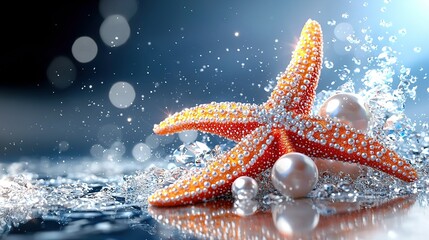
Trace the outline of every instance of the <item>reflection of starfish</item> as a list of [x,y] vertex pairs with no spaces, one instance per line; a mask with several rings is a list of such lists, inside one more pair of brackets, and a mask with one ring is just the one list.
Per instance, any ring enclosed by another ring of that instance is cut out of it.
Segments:
[[[372,199],[375,204],[367,208],[359,202],[350,202],[326,200],[299,199],[292,202],[284,202],[274,206],[272,211],[258,211],[252,215],[244,217],[235,214],[231,201],[220,200],[189,206],[184,206],[169,208],[149,207],[149,214],[159,222],[167,226],[171,226],[183,233],[191,234],[200,239],[321,239],[347,239],[362,238],[362,234],[374,231],[380,231],[395,230],[395,221],[392,226],[391,219],[396,220],[402,216],[414,205],[416,199],[412,196],[379,201]],[[325,213],[319,213],[318,208],[328,208],[333,212]],[[389,226],[387,230],[379,226]]]
[[286,72],[280,77],[276,86],[267,102],[258,105],[228,102],[207,104],[184,110],[171,116],[153,128],[156,134],[169,134],[190,129],[194,129],[219,135],[238,142],[236,146],[203,169],[186,178],[181,179],[163,189],[159,190],[148,198],[150,204],[160,206],[170,206],[194,203],[206,200],[229,192],[233,181],[238,177],[244,175],[253,176],[273,166],[274,162],[282,155],[293,151],[300,152],[313,157],[324,158],[348,162],[354,162],[372,167],[380,170],[406,181],[413,181],[417,179],[417,175],[415,171],[406,161],[374,139],[347,125],[330,119],[309,115],[311,110],[322,65],[323,40],[320,26],[316,21],[308,20],[303,29],[298,43]]

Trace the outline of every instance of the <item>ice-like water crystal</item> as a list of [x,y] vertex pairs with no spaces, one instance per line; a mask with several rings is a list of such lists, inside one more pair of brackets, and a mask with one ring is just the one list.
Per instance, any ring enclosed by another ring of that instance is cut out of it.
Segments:
[[188,175],[194,173],[199,170],[195,168],[176,167],[171,169],[167,169],[154,166],[152,166],[144,170],[138,171],[137,173],[132,175],[128,175],[124,177],[124,182],[121,186],[123,195],[125,199],[125,203],[130,204],[138,204],[143,210],[147,210],[147,198],[152,194],[158,189],[162,188],[171,184],[177,180],[188,177]]
[[194,166],[198,167],[202,167],[206,166],[207,162],[213,159],[213,155],[210,148],[203,142],[196,141],[188,144],[186,143],[181,145],[174,151],[172,156],[175,161],[180,165],[184,165],[192,167]]
[[[390,46],[376,46],[371,35],[365,34],[363,42],[356,41],[356,45],[360,44],[361,50],[368,52],[374,52],[376,57],[369,57],[366,62],[353,60],[355,64],[363,66],[359,69],[364,70],[361,80],[356,78],[355,72],[349,71],[347,65],[333,70],[341,80],[349,80],[335,90],[322,90],[317,94],[312,113],[317,114],[320,107],[329,97],[338,92],[346,92],[355,93],[362,97],[368,104],[371,115],[370,127],[368,134],[382,142],[408,160],[418,172],[420,180],[415,183],[408,184],[394,178],[376,170],[368,168],[365,173],[355,179],[328,173],[321,173],[318,184],[309,196],[323,198],[372,198],[381,197],[385,198],[424,191],[428,188],[428,155],[429,151],[428,144],[428,129],[427,124],[419,124],[406,116],[405,111],[407,101],[416,99],[417,77],[412,75],[412,69],[401,64],[399,58],[400,54]],[[356,88],[354,82],[359,82],[363,83],[360,89]],[[384,21],[382,25],[390,28],[390,23]],[[396,37],[391,35],[389,42],[396,41]],[[377,36],[380,43],[385,36]]]
[[133,209],[123,210],[130,205],[124,202],[126,194],[123,190],[126,182],[123,178],[123,175],[142,168],[135,164],[120,163],[104,159],[101,163],[92,159],[64,160],[62,164],[54,164],[49,161],[42,161],[38,163],[31,159],[34,164],[21,163],[3,164],[4,173],[0,180],[0,232],[7,232],[10,228],[35,217],[60,221],[70,218],[84,217],[91,213],[106,216],[112,211],[124,211],[134,215]]

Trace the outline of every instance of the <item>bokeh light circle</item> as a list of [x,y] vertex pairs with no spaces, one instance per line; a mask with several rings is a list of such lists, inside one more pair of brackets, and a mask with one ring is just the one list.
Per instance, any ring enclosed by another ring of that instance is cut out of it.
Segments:
[[54,58],[47,68],[47,76],[50,81],[54,87],[61,89],[64,89],[68,87],[75,81],[76,77],[76,70],[75,66],[71,60],[67,57],[63,56],[59,56],[55,58]]
[[104,150],[105,150],[103,146],[99,144],[94,144],[90,149],[90,153],[92,157],[96,158],[100,158],[101,159],[103,155]]
[[103,144],[106,147],[111,147],[113,143],[114,143],[121,140],[122,138],[122,133],[121,129],[117,126],[113,124],[107,124],[103,126],[102,126],[99,131],[98,134],[98,139],[102,145]]
[[179,133],[179,139],[184,143],[190,143],[196,140],[198,136],[198,131],[194,130],[187,130],[189,131],[184,131]]
[[75,41],[72,46],[72,53],[74,58],[78,61],[82,63],[87,63],[93,60],[96,56],[98,52],[98,48],[96,42],[91,38],[87,36],[82,36],[75,40]]
[[354,34],[354,30],[352,25],[351,24],[346,22],[343,22],[336,25],[334,30],[334,34],[336,38],[342,41],[346,41],[349,36]]
[[138,143],[133,147],[132,152],[133,157],[138,161],[142,162],[145,161],[151,157],[151,150],[149,146],[144,143]]
[[108,46],[113,47],[117,47],[123,45],[127,41],[130,36],[130,27],[126,18],[121,15],[115,14],[116,15],[111,15],[106,18],[103,22],[100,27],[100,36],[103,42]]
[[135,0],[101,0],[99,4],[99,10],[101,15],[105,18],[111,15],[115,14],[119,14],[123,16],[127,19],[129,19],[133,16],[134,16],[137,11],[138,7],[138,2]]
[[127,82],[121,81],[114,84],[113,84],[109,92],[109,98],[111,102],[115,107],[123,109],[123,108],[127,108],[132,105],[135,99],[136,95],[135,91],[133,86]]

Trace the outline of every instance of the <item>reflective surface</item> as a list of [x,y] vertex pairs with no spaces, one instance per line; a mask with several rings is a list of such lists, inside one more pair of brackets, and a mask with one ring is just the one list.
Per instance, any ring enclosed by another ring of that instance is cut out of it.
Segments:
[[332,200],[300,199],[292,202],[288,201],[273,205],[271,209],[261,210],[249,216],[241,217],[234,213],[231,201],[218,201],[192,206],[173,208],[149,208],[149,212],[157,221],[180,231],[202,239],[212,238],[217,239],[328,239],[338,239],[343,238],[347,239],[362,238],[380,239],[399,238],[416,239],[423,238],[423,233],[415,228],[424,227],[428,221],[423,219],[429,212],[426,206],[422,206],[426,200],[422,197],[413,196],[384,200],[379,199],[348,201]]
[[[291,200],[272,193],[267,195],[258,195],[256,199],[235,200],[231,195],[229,199],[220,199],[202,204],[171,208],[159,208],[148,206],[146,200],[153,187],[170,182],[169,177],[175,178],[181,174],[174,171],[169,172],[154,168],[143,170],[144,166],[131,164],[125,159],[118,163],[113,161],[95,162],[90,159],[74,159],[58,165],[45,162],[1,164],[9,174],[0,178],[0,229],[2,239],[170,239],[206,239],[210,236],[214,239],[253,239],[257,238],[278,239],[317,238],[321,239],[356,238],[371,239],[375,238],[390,239],[406,238],[411,239],[423,239],[429,213],[429,197],[424,190],[417,194],[372,196],[362,197],[337,193],[325,198],[316,197]],[[68,169],[67,174],[61,169]]]

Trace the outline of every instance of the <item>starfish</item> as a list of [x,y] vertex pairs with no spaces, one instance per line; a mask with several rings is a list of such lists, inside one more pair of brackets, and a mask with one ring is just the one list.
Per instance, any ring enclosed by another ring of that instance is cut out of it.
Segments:
[[154,128],[155,134],[170,134],[187,130],[197,130],[222,136],[238,143],[227,152],[218,156],[215,161],[170,185],[158,190],[148,198],[149,204],[157,206],[173,206],[189,204],[210,200],[215,197],[224,195],[230,191],[233,181],[237,178],[244,175],[254,177],[272,166],[279,157],[289,152],[300,152],[311,157],[358,163],[384,172],[407,182],[417,181],[417,173],[407,161],[381,143],[362,132],[333,119],[310,115],[322,66],[323,44],[322,31],[318,22],[310,19],[305,23],[296,47],[292,54],[291,61],[283,74],[278,77],[278,82],[267,101],[259,105],[247,103],[226,102],[203,104],[171,115]]

